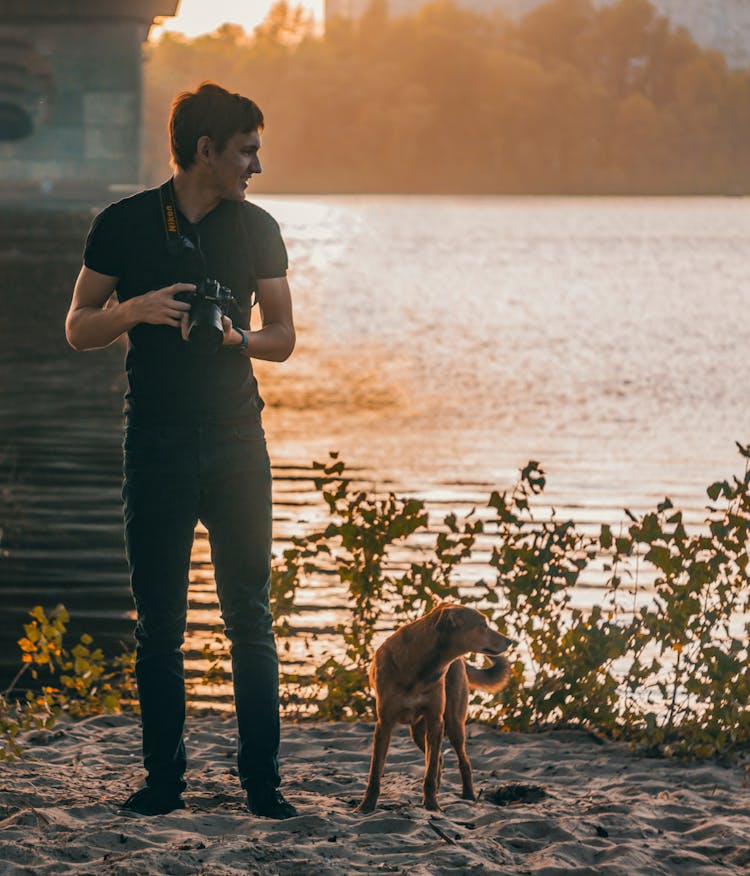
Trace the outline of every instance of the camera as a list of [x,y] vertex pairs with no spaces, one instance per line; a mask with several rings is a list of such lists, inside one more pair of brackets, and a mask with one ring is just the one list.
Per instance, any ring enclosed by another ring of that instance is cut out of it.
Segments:
[[175,294],[174,298],[190,305],[188,329],[188,340],[191,350],[197,353],[204,354],[216,353],[222,346],[224,333],[222,323],[222,316],[227,315],[231,306],[237,303],[231,291],[214,279],[206,278],[200,282],[194,291],[185,291]]

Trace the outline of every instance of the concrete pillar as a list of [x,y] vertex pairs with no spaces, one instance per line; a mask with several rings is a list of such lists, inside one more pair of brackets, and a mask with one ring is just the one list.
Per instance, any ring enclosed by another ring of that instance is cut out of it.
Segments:
[[19,189],[38,190],[45,194],[85,192],[106,186],[138,184],[140,176],[141,108],[142,100],[142,45],[156,16],[174,16],[179,0],[68,0],[64,3],[41,0],[0,0],[0,197]]

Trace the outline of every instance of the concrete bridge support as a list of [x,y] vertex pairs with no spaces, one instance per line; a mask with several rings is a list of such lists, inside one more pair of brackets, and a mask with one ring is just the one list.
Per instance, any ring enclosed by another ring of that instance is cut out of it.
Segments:
[[0,198],[22,192],[50,197],[86,196],[111,185],[137,185],[140,175],[142,79],[142,45],[156,16],[175,15],[178,0],[52,0],[0,0]]

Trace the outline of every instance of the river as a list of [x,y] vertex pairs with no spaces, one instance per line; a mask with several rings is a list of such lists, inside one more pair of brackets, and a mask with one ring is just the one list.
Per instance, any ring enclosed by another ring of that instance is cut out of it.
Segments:
[[[540,501],[589,529],[624,520],[623,508],[645,510],[668,494],[693,522],[701,521],[707,484],[741,469],[734,442],[750,440],[750,411],[747,404],[749,329],[746,252],[750,231],[750,201],[738,198],[677,199],[348,196],[315,197],[265,196],[256,200],[279,220],[288,245],[298,341],[293,357],[285,363],[257,363],[275,482],[275,552],[324,516],[309,464],[336,449],[366,485],[424,498],[437,521],[443,513],[485,505],[491,489],[508,487],[528,459],[540,460],[549,485]],[[120,528],[119,418],[123,347],[78,355],[65,346],[62,326],[88,217],[46,219],[45,230],[6,218],[0,251],[2,310],[0,314],[0,480],[3,502],[0,568],[2,673],[10,672],[24,610],[63,601],[74,614],[74,631],[86,629],[106,644],[130,640],[132,624]],[[219,620],[205,534],[199,526],[193,557],[187,663],[195,671],[201,644]],[[334,629],[346,602],[341,591],[322,580],[301,595],[300,629],[317,634],[313,654],[336,649]],[[578,601],[593,602],[602,580],[586,578]],[[482,573],[480,562],[465,574]]]

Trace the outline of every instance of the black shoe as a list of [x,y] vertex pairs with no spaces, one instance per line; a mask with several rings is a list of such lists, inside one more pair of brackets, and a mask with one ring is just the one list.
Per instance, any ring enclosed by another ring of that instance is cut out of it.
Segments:
[[180,792],[159,790],[146,786],[135,792],[122,804],[118,808],[122,810],[148,816],[166,814],[174,810],[187,808]]
[[247,808],[255,815],[280,820],[287,819],[298,815],[296,808],[286,800],[277,788],[263,788],[247,791]]

